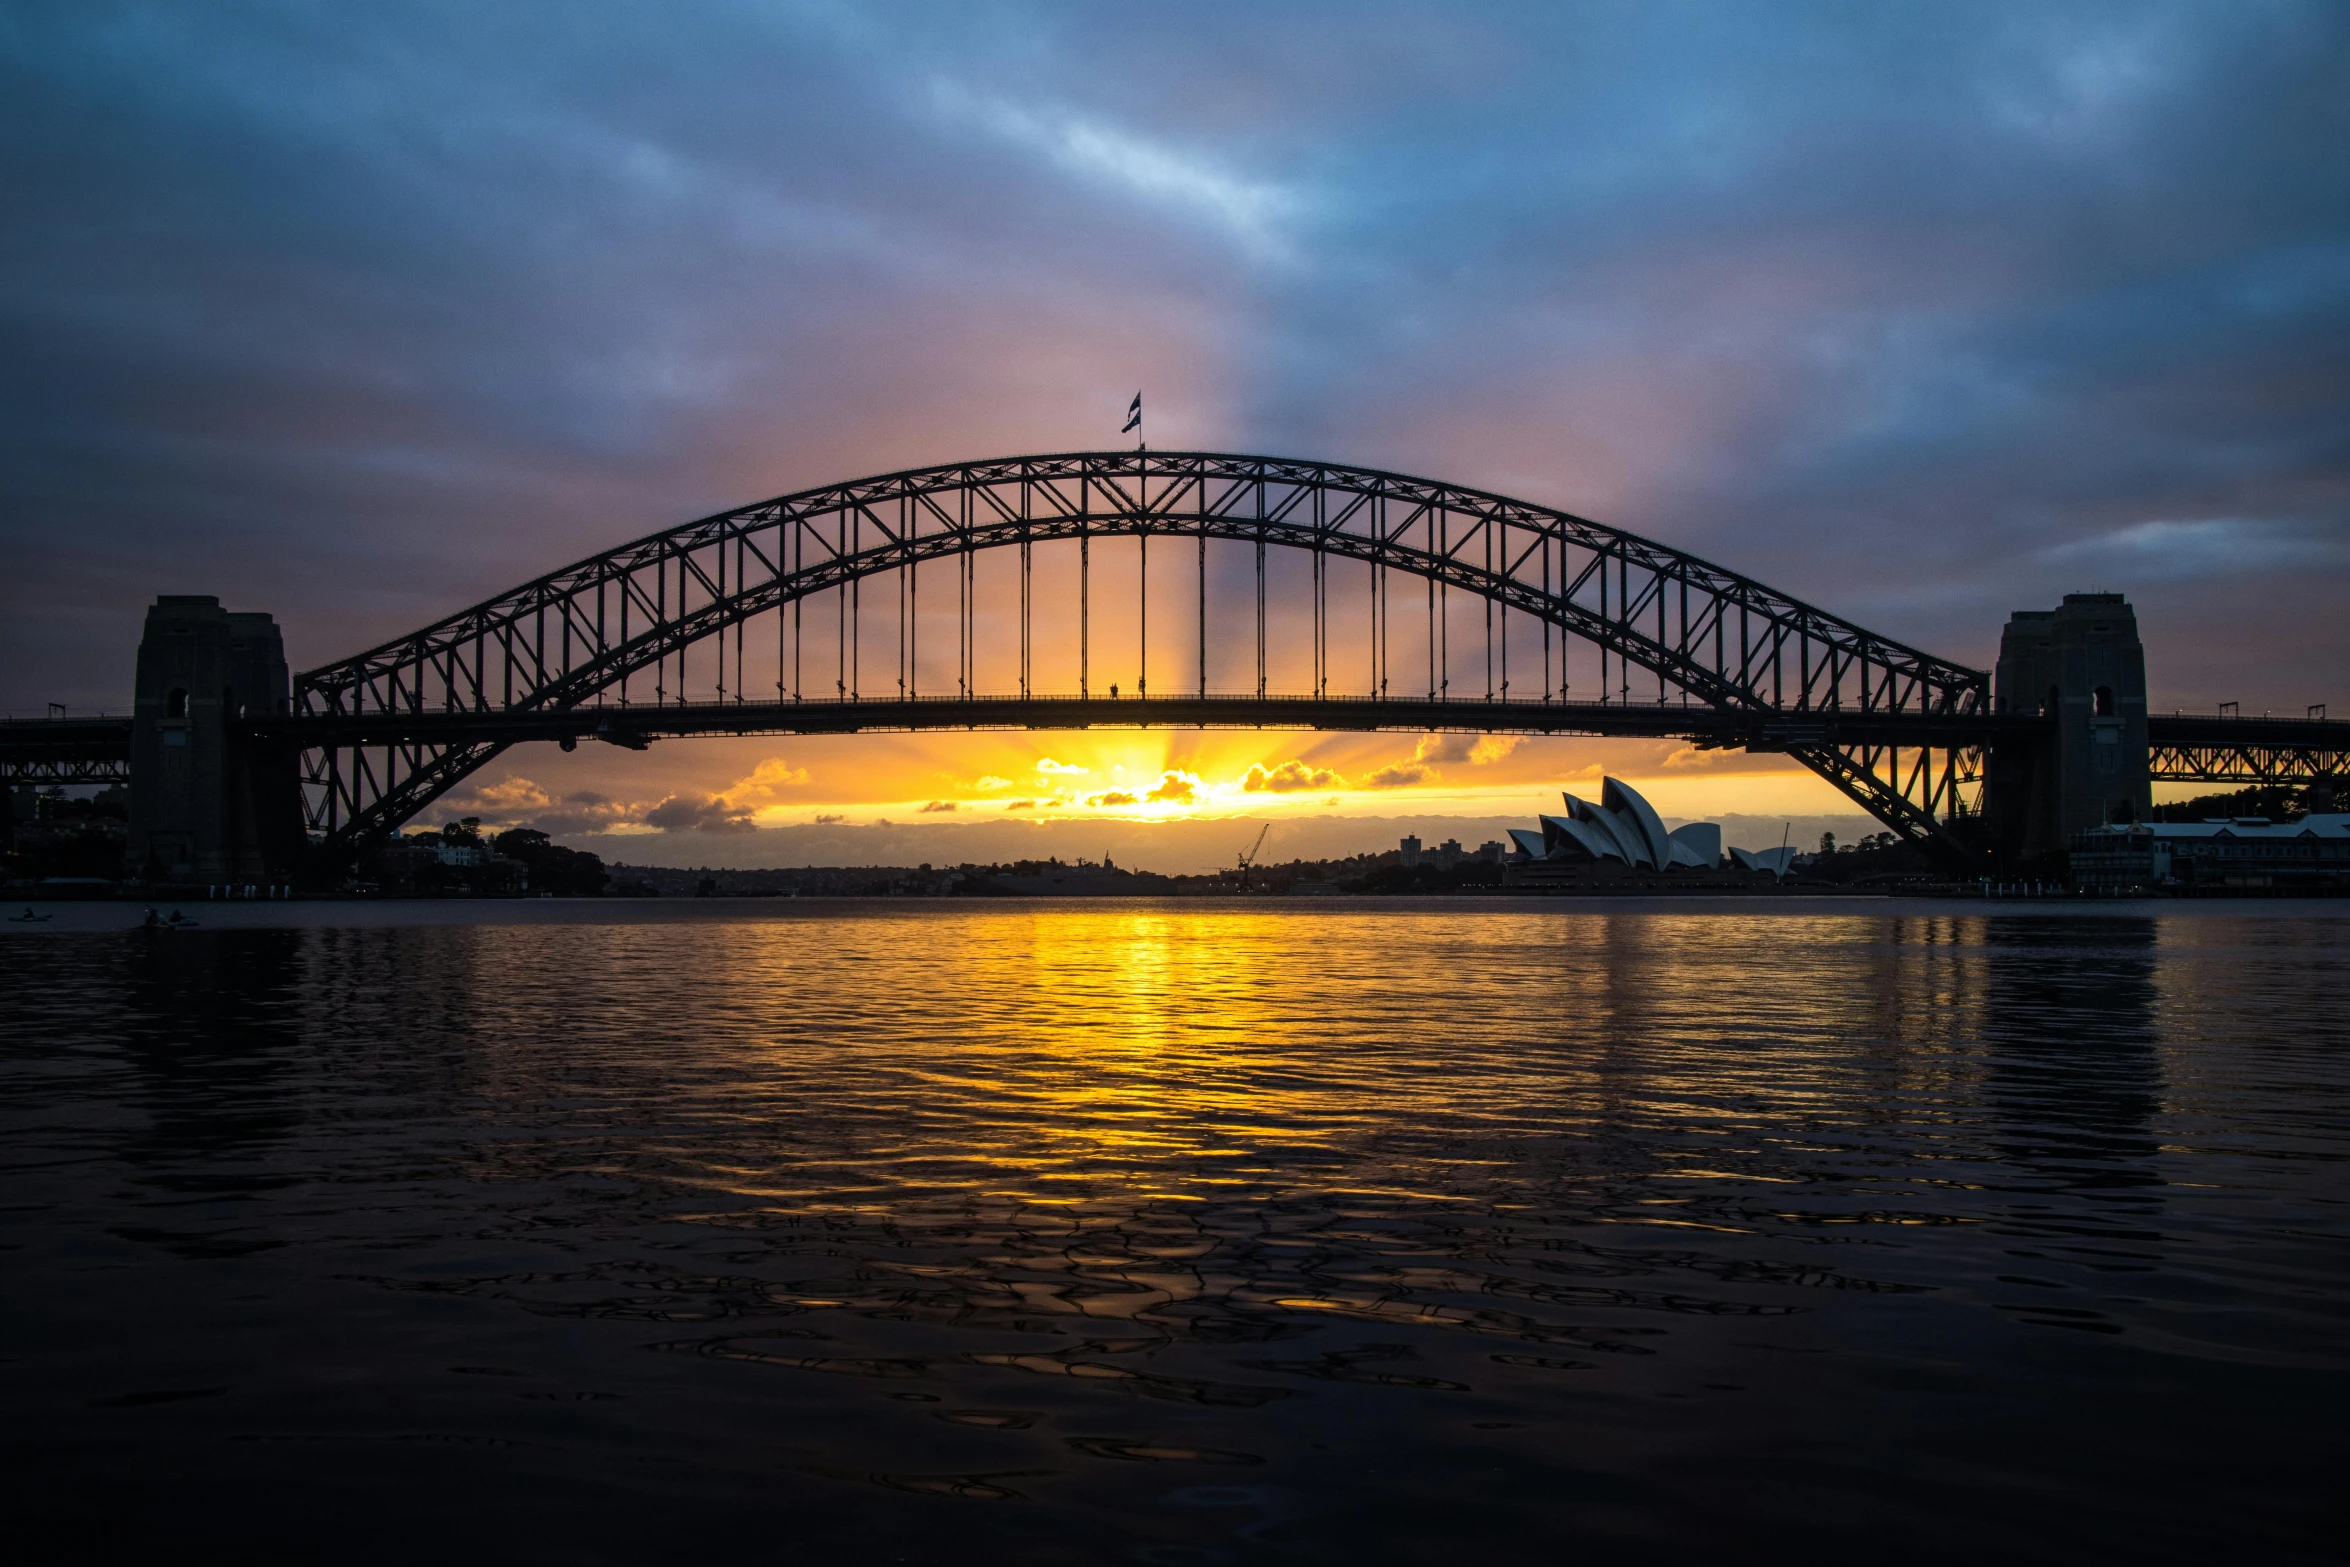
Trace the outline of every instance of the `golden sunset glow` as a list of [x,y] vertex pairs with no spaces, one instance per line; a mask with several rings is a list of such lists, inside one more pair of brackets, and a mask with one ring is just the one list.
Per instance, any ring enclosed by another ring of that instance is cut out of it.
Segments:
[[496,821],[572,817],[574,831],[633,835],[724,826],[733,830],[874,822],[1110,819],[1139,822],[1299,816],[1487,816],[1557,809],[1560,788],[1594,791],[1603,772],[1630,779],[1666,815],[1691,818],[1736,814],[1844,814],[1852,807],[1821,780],[1780,757],[1696,750],[1676,743],[1503,736],[1098,729],[1073,731],[761,738],[665,744],[641,754],[600,747],[527,754],[449,800],[450,809]]

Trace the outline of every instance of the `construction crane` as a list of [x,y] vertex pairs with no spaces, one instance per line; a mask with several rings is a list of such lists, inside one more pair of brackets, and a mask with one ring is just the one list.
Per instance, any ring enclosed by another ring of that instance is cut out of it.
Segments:
[[1245,892],[1248,887],[1249,873],[1258,854],[1261,850],[1269,832],[1270,822],[1262,825],[1258,838],[1250,848],[1238,855],[1238,875],[1241,890]]

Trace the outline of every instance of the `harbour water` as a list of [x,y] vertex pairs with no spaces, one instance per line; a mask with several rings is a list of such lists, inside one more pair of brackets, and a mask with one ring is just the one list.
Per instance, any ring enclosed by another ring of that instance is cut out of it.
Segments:
[[2332,1560],[2350,1373],[2350,925],[2335,905],[2270,904],[1998,909],[1865,902],[1575,905],[1347,900],[1324,904],[708,902],[191,908],[200,929],[127,931],[137,911],[95,904],[0,928],[1,1495],[32,1560],[168,1554],[290,1560],[1140,1562]]

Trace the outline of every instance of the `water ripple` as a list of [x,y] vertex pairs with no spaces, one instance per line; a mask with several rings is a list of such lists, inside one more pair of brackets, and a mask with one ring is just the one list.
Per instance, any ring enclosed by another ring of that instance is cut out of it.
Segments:
[[[1432,908],[840,904],[504,924],[450,923],[0,939],[0,1231],[17,1289],[0,1381],[72,1451],[111,1452],[140,1421],[260,1464],[355,1448],[543,1454],[550,1475],[754,1508],[788,1482],[805,1517],[881,1489],[918,1560],[934,1518],[1051,1516],[1017,1553],[1034,1560],[1378,1560],[1376,1518],[1455,1508],[1452,1537],[1521,1545],[1634,1540],[1696,1555],[1832,1497],[1933,1555],[2079,1553],[2084,1519],[2151,1560],[2220,1542],[2217,1502],[2265,1519],[2280,1560],[2318,1538],[2302,1491],[2349,1374],[2350,995],[2334,916],[1626,913]],[[1191,1465],[1257,1468],[1264,1486],[1167,1485]],[[1917,1477],[1965,1477],[1966,1508]],[[363,1397],[326,1368],[370,1365]]]

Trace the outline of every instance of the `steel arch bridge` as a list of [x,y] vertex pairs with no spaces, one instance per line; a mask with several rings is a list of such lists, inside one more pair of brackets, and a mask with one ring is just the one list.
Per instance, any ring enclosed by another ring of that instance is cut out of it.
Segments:
[[[384,837],[514,742],[595,738],[631,746],[675,734],[1120,725],[1434,729],[1681,736],[1703,745],[1786,751],[1897,833],[1946,858],[1964,852],[1952,827],[1979,806],[1982,750],[1997,728],[1988,675],[1882,636],[1696,556],[1566,512],[1466,487],[1334,464],[1212,453],[1117,452],[1030,456],[919,469],[789,494],[671,528],[556,570],[413,633],[296,677],[292,714],[258,727],[301,751],[307,825],[332,846]],[[1075,643],[1075,692],[1039,690],[1039,609],[1048,652]],[[1134,540],[1133,589],[1107,589],[1098,544]],[[1017,557],[1017,598],[982,594],[980,561]],[[1109,646],[1134,683],[1100,684]],[[937,643],[952,640],[952,681]]]

